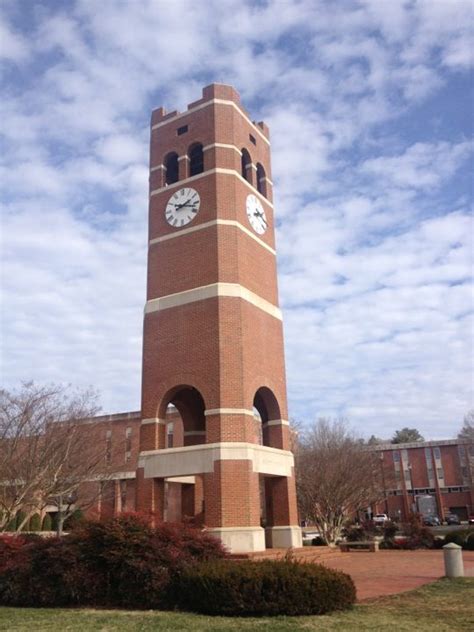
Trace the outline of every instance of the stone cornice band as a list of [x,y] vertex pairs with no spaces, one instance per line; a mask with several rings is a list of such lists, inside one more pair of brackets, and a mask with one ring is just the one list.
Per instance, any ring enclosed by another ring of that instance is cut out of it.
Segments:
[[279,320],[282,320],[281,310],[276,306],[241,285],[232,283],[216,283],[195,288],[149,300],[145,306],[145,314],[172,308],[190,303],[217,297],[224,297],[239,298],[251,304]]
[[138,467],[143,467],[145,478],[166,478],[174,476],[184,476],[210,472],[214,472],[214,465],[215,461],[238,460],[247,460],[251,462],[253,471],[263,474],[282,476],[291,476],[294,465],[294,457],[291,452],[257,444],[238,442],[222,442],[174,448],[140,452]]
[[159,243],[201,230],[203,230],[213,226],[229,226],[238,228],[271,253],[271,254],[276,255],[276,251],[256,235],[243,225],[235,220],[231,220],[217,219],[218,220],[213,220],[182,229],[176,232],[167,234],[150,240],[149,243],[150,246]]
[[165,425],[169,422],[168,421],[164,419],[154,418],[150,418],[146,419],[142,419],[141,424],[141,425],[158,424]]
[[254,417],[254,413],[251,409],[228,408],[218,408],[214,409],[209,409],[204,412],[204,416],[211,416],[224,414],[245,415],[249,416]]

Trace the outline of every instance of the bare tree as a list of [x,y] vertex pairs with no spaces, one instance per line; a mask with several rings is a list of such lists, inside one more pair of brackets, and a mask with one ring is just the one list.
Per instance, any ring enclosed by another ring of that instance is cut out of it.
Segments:
[[[76,492],[85,482],[107,477],[104,442],[93,439],[98,427],[91,418],[99,411],[96,393],[90,390],[76,391],[59,385],[37,386],[28,382],[16,391],[0,390],[0,530],[4,530],[18,512],[23,512],[25,518],[16,528],[21,530],[32,514],[52,504],[57,508],[58,533],[62,531],[63,523],[73,508],[77,508],[79,503],[88,503],[92,501],[90,494],[84,494],[80,501]],[[99,485],[97,481],[94,486],[98,491]]]
[[300,435],[299,445],[296,454],[296,471],[298,502],[301,515],[314,522],[323,537],[329,545],[334,545],[341,536],[344,525],[355,512],[383,498],[384,493],[380,460],[376,452],[367,448],[361,440],[350,433],[344,420],[319,419],[309,430]]

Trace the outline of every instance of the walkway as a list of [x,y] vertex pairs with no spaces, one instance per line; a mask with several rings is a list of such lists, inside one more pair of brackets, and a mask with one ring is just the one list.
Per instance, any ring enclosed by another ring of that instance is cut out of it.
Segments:
[[[358,601],[404,592],[417,588],[444,576],[443,550],[429,550],[401,551],[383,550],[373,553],[362,551],[357,551],[346,553],[341,553],[338,548],[333,549],[328,547],[304,547],[297,549],[293,549],[292,554],[298,560],[309,563],[319,563],[331,568],[343,571],[352,576],[356,586]],[[287,553],[287,549],[268,549],[264,552],[237,555],[233,555],[234,559],[283,559]],[[474,577],[474,551],[463,551],[463,556],[465,575],[469,577]]]
[[[443,550],[396,551],[382,550],[376,553],[362,552],[351,552],[321,560],[324,565],[331,568],[343,571],[351,575],[356,586],[358,601],[399,593],[414,589],[444,576]],[[474,577],[474,551],[463,551],[465,576]]]

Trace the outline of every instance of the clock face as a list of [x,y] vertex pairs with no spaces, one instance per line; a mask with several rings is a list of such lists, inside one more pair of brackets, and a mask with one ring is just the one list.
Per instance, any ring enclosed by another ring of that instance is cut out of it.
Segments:
[[262,234],[266,231],[268,224],[263,206],[259,199],[253,194],[248,194],[246,202],[246,210],[249,221],[252,227],[257,234]]
[[179,228],[189,223],[195,218],[199,211],[200,205],[200,197],[197,191],[191,188],[181,188],[174,193],[170,198],[166,206],[165,212],[165,216],[168,223],[175,228]]

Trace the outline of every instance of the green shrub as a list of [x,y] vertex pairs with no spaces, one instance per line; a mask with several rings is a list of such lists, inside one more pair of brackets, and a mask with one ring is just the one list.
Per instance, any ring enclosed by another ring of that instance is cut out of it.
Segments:
[[288,560],[259,562],[219,560],[196,565],[184,570],[175,580],[175,595],[178,606],[182,609],[210,615],[239,616],[310,615],[346,609],[352,606],[356,595],[353,581],[348,575],[316,564],[304,564]]
[[46,513],[43,519],[42,524],[41,530],[44,531],[51,531],[52,529],[52,522],[51,517],[49,513]]
[[467,550],[474,551],[474,531],[471,531],[467,537],[466,539],[464,548]]
[[344,533],[347,541],[352,542],[364,541],[369,538],[366,533],[362,527],[355,525],[345,529]]
[[474,550],[474,529],[469,529],[469,528],[451,532],[445,535],[444,544],[454,543],[461,547],[465,550]]
[[36,514],[36,513],[31,516],[29,524],[29,530],[33,532],[36,532],[41,530],[41,520],[39,514]]
[[403,524],[402,530],[406,538],[405,546],[400,546],[400,543],[395,542],[399,545],[398,548],[404,548],[412,550],[422,548],[432,548],[434,543],[434,536],[431,530],[427,527],[423,525],[423,520],[421,514],[410,514],[407,522]]
[[384,539],[385,539],[389,540],[394,538],[398,531],[398,525],[392,521],[389,521],[383,525],[383,533]]

